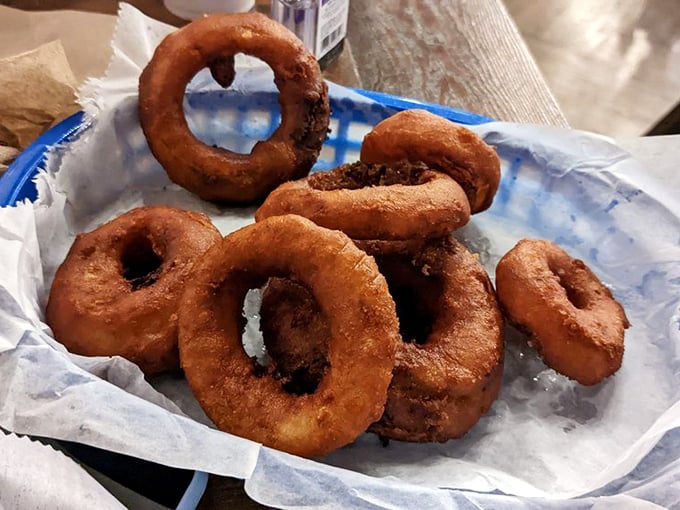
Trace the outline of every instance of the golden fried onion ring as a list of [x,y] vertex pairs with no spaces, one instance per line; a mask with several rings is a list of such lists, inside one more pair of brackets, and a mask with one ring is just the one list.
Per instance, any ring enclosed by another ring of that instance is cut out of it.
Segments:
[[414,162],[422,162],[429,167],[450,175],[464,190],[469,200],[471,212],[476,213],[489,208],[500,183],[500,162],[494,148],[488,145],[475,133],[444,118],[423,110],[415,109],[400,112],[384,120],[365,136],[361,147],[360,160],[367,163],[391,163],[403,160]]
[[[139,115],[141,124],[151,150],[173,181],[204,199],[217,202],[250,203],[264,197],[280,183],[307,175],[317,158],[327,133],[330,112],[326,85],[322,78],[318,64],[299,39],[283,26],[259,13],[216,14],[203,17],[170,34],[161,42],[139,79]],[[241,154],[204,144],[191,133],[184,115],[183,102],[186,85],[199,70],[210,66],[213,75],[220,84],[227,87],[234,77],[233,55],[243,53],[260,58],[272,67],[280,94],[281,124],[268,140],[258,142],[249,154]]]
[[398,240],[437,237],[445,235],[467,223],[470,216],[469,204],[461,187],[447,175],[404,161],[388,165],[370,165],[362,163],[345,164],[327,172],[317,172],[304,179],[283,184],[273,191],[256,213],[257,220],[276,215],[291,213],[301,215],[326,228],[341,230],[353,239],[375,239]]
[[580,260],[574,259],[565,251],[549,241],[524,239],[500,259],[496,269],[496,283],[499,300],[508,318],[531,335],[532,343],[541,355],[546,364],[560,373],[585,385],[594,385],[616,372],[621,366],[624,349],[624,331],[629,325],[624,309],[590,269]]
[[78,235],[55,276],[46,310],[46,317],[55,337],[73,353],[92,356],[122,356],[137,364],[148,375],[178,368],[177,329],[179,302],[194,263],[221,235],[205,215],[162,206],[137,208],[126,213],[88,233]]
[[[398,341],[398,320],[387,286],[373,259],[355,247],[349,238],[341,232],[324,229],[299,216],[287,215],[267,219],[229,235],[205,255],[184,295],[180,312],[179,344],[182,367],[197,400],[219,429],[301,456],[323,455],[352,441],[382,414]],[[314,295],[322,312],[328,317],[331,334],[328,349],[329,367],[314,394],[294,395],[285,391],[277,380],[261,371],[243,349],[241,335],[243,329],[242,308],[246,291],[264,284],[269,276],[289,277],[306,286]]]

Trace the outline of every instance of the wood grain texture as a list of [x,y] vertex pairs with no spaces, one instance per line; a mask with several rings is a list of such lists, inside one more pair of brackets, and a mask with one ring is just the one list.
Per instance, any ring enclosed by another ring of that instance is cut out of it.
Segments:
[[341,85],[349,87],[361,88],[365,88],[354,57],[354,52],[349,42],[346,42],[343,52],[339,55],[337,59],[328,66],[323,73],[325,78]]
[[499,120],[566,125],[566,121],[501,0],[460,0],[438,1],[402,0],[355,0],[350,3],[349,39],[359,73],[366,88],[452,106],[483,114]]
[[[501,0],[458,0],[436,1],[410,0],[351,0],[347,48],[325,73],[328,78],[342,85],[367,88],[468,110],[500,120],[565,125],[566,120]],[[115,14],[117,3],[105,0],[8,0],[5,5],[33,10],[72,9]],[[185,23],[167,11],[160,0],[128,0],[146,14],[168,23],[179,25]],[[258,0],[258,7],[265,8],[266,2]]]

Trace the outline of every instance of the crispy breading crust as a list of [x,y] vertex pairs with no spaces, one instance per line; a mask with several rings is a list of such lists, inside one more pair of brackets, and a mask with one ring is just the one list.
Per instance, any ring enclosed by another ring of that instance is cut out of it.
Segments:
[[562,249],[548,241],[523,239],[499,261],[496,270],[496,281],[498,296],[505,314],[509,319],[531,335],[532,343],[539,352],[546,364],[560,373],[585,385],[594,385],[616,372],[621,366],[624,349],[624,330],[630,326],[623,308],[589,268],[580,260],[574,259]]
[[[397,316],[384,277],[380,274],[373,258],[356,248],[344,233],[325,229],[302,217],[287,215],[270,218],[232,233],[214,246],[196,267],[180,307],[179,340],[181,363],[196,398],[218,428],[287,452],[307,457],[323,455],[352,441],[380,416],[384,406],[399,338]],[[328,348],[329,368],[314,394],[296,395],[286,392],[279,381],[262,371],[243,349],[241,338],[243,327],[242,306],[247,289],[261,287],[270,276],[290,277],[312,290],[322,312],[328,317],[331,335]]]
[[[215,14],[202,17],[168,35],[157,47],[151,60],[142,73],[139,82],[139,115],[141,125],[151,150],[173,181],[206,200],[221,202],[247,204],[262,199],[274,188],[283,182],[306,175],[316,161],[327,134],[330,112],[327,88],[317,62],[296,36],[283,26],[259,13],[239,13],[235,14]],[[236,53],[243,53],[260,58],[273,68],[281,106],[281,124],[268,140],[258,142],[249,154],[241,154],[204,144],[191,133],[184,115],[183,100],[187,83],[204,67],[211,67],[212,74],[222,86],[228,86],[234,77],[233,58]]]
[[204,214],[160,206],[134,209],[88,233],[78,235],[55,276],[46,310],[46,317],[56,339],[74,353],[92,356],[120,355],[136,363],[148,375],[179,367],[177,340],[178,307],[181,294],[189,279],[194,262],[222,236]]
[[369,165],[361,163],[346,164],[327,172],[319,172],[301,180],[285,183],[272,192],[255,214],[257,220],[276,215],[292,213],[301,215],[324,227],[341,230],[354,239],[376,239],[397,240],[419,238],[440,237],[466,224],[470,216],[469,204],[461,187],[447,175],[404,161],[386,165]]

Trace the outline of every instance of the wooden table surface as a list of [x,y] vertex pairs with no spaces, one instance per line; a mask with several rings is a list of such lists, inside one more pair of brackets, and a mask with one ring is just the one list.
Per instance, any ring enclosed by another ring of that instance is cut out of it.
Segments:
[[[370,89],[468,110],[499,120],[567,126],[566,121],[501,0],[457,0],[424,2],[420,0],[351,0],[347,43],[344,52],[326,71],[326,77],[340,84]],[[0,16],[0,33],[24,51],[56,37],[63,39],[68,57],[78,61],[78,71],[84,75],[99,75],[105,67],[109,55],[74,55],[82,45],[83,33],[67,23],[51,26],[47,15],[40,23],[40,29],[28,34],[24,32],[10,33],[14,26],[4,26]],[[262,508],[245,495],[242,481],[212,476],[199,508]],[[116,13],[116,2],[101,0],[12,0],[3,2],[7,6],[30,10],[68,9],[111,14]],[[178,25],[181,21],[165,10],[160,0],[135,0],[131,3],[155,18]],[[100,15],[97,47],[106,52],[114,20]]]
[[[326,71],[326,77],[340,84],[370,89],[468,110],[499,120],[558,125],[568,124],[501,0],[456,0],[425,2],[418,0],[351,0],[347,43],[344,52]],[[118,4],[109,0],[8,0],[3,5],[30,10],[68,9],[115,14]],[[44,42],[59,36],[63,41],[68,53],[77,51],[80,42],[94,30],[84,34],[62,24],[36,33],[34,37],[44,37]],[[130,2],[152,17],[177,25],[184,23],[165,9],[160,0],[131,0]],[[99,54],[90,57],[91,76],[102,72],[108,59]],[[99,32],[101,36],[100,46],[107,42],[113,29],[113,20]],[[0,33],[4,32],[6,48],[13,27],[4,27],[0,18]],[[50,24],[46,16],[39,21],[41,25]],[[258,6],[268,4],[268,0],[258,0]],[[15,46],[17,38],[11,34]]]

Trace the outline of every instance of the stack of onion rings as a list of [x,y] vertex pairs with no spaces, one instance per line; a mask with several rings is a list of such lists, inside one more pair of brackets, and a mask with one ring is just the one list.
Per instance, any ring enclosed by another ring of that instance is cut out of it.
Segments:
[[[134,210],[89,234],[79,236],[55,277],[46,314],[56,337],[76,353],[126,356],[150,374],[178,367],[178,356],[197,401],[220,429],[300,456],[321,456],[352,441],[366,429],[384,438],[415,442],[444,441],[462,436],[487,412],[499,393],[503,364],[503,319],[490,279],[479,262],[451,233],[468,222],[471,214],[488,209],[499,186],[500,162],[494,149],[469,130],[423,110],[403,111],[378,124],[364,139],[359,162],[305,178],[317,158],[329,124],[328,92],[315,60],[293,34],[261,14],[208,15],[165,38],[139,80],[139,117],[151,150],[173,180],[206,200],[246,204],[262,199],[277,186],[256,213],[257,223],[223,238],[203,215],[162,208]],[[528,330],[547,364],[583,384],[596,384],[620,368],[627,320],[623,309],[587,267],[548,242],[522,241],[498,263],[497,278],[503,309],[511,321]],[[189,131],[182,105],[186,84],[205,66],[220,85],[228,88],[234,79],[234,55],[240,52],[259,57],[272,67],[280,94],[283,121],[274,134],[245,155],[205,145]],[[262,331],[273,362],[264,368],[246,354],[241,341],[245,292],[266,283],[262,305]],[[119,326],[127,321],[135,335]]]
[[[285,181],[306,175],[316,161],[327,132],[330,112],[326,85],[322,78],[318,64],[299,39],[283,26],[259,13],[215,14],[196,20],[166,37],[156,49],[153,57],[139,78],[139,114],[141,125],[151,150],[173,181],[206,200],[247,204],[263,198],[275,187]],[[187,83],[201,68],[210,67],[213,76],[222,86],[228,86],[234,78],[233,58],[236,53],[243,53],[257,57],[269,64],[274,71],[276,84],[280,92],[281,124],[268,140],[258,142],[249,154],[238,154],[222,148],[208,146],[196,138],[189,129],[183,112],[183,100]]]
[[[429,305],[424,322],[435,331],[423,339],[424,345],[405,343],[400,352],[383,418],[370,429],[382,436],[409,441],[443,441],[463,435],[487,410],[497,395],[502,369],[502,318],[487,274],[463,246],[450,239],[450,233],[468,222],[470,214],[490,206],[500,178],[500,164],[494,149],[470,131],[425,111],[402,112],[380,123],[364,138],[361,161],[284,184],[272,192],[256,213],[256,221],[281,214],[298,213],[325,227],[342,230],[362,249],[376,258],[392,289],[405,285],[418,295],[417,303]],[[324,351],[328,336],[327,325],[316,313],[314,300],[304,288],[289,282],[275,282],[266,292],[262,307],[263,322],[278,326],[263,328],[265,344],[284,376],[312,391],[324,367]],[[416,367],[433,364],[429,371],[442,377],[428,378],[424,367],[418,380]],[[412,306],[400,309],[400,320],[408,322]],[[401,301],[401,291],[394,291],[393,299]],[[441,354],[451,347],[458,354]],[[452,379],[445,374],[455,372],[460,377]],[[466,357],[466,348],[478,355]],[[440,299],[430,299],[432,292]],[[426,138],[417,136],[420,129]]]
[[256,213],[256,220],[289,213],[305,216],[321,226],[341,230],[354,239],[373,239],[400,240],[444,236],[468,222],[470,215],[469,204],[461,187],[447,175],[403,161],[389,166],[380,164],[372,165],[361,163],[347,164],[327,172],[318,172],[304,179],[283,184],[271,193]]
[[[414,252],[409,249],[395,250],[390,254],[376,256],[378,267],[387,280],[399,316],[402,341],[398,349],[384,415],[368,429],[384,438],[415,442],[444,441],[463,436],[489,408],[498,395],[502,375],[503,359],[502,317],[489,277],[477,259],[460,243],[451,237],[427,242]],[[275,282],[274,292],[279,299],[263,299],[261,316],[276,324],[284,324],[289,327],[263,330],[265,343],[276,364],[285,361],[289,373],[305,375],[312,386],[321,375],[317,367],[323,366],[328,330],[323,318],[316,313],[314,298],[305,288],[286,280]]]
[[503,366],[503,319],[488,275],[477,259],[460,243],[452,238],[430,241],[416,253],[375,257],[382,272],[385,276],[396,303],[402,327],[403,342],[399,348],[384,413],[380,421],[372,425],[370,430],[385,438],[416,442],[435,441],[442,442],[463,436],[488,410],[499,393]]

